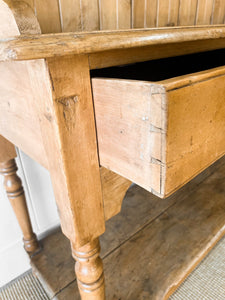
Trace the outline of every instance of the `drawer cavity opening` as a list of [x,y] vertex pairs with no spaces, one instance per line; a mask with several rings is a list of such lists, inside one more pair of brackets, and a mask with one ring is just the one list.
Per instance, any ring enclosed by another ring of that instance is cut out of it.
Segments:
[[94,70],[91,71],[91,77],[95,77],[114,78],[134,80],[151,81],[160,81],[175,77],[198,72],[218,67],[225,65],[225,49],[218,50],[205,52],[175,57],[154,60],[138,63],[116,67],[112,67]]

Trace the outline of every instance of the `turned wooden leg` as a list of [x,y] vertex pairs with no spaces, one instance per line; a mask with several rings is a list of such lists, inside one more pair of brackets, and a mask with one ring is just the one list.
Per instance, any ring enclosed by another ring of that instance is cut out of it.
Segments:
[[16,160],[12,159],[8,161],[0,164],[0,172],[4,177],[4,186],[6,190],[8,198],[10,201],[19,224],[23,233],[24,248],[30,255],[35,253],[40,248],[35,234],[34,234],[28,212],[24,191],[22,185],[21,180],[16,173],[17,171],[17,166],[15,161]]
[[75,269],[79,289],[82,300],[105,300],[105,288],[104,281],[103,264],[101,258],[99,257],[100,251],[100,246],[99,239],[97,238],[84,246],[78,249],[72,243],[72,251],[74,259],[76,260]]

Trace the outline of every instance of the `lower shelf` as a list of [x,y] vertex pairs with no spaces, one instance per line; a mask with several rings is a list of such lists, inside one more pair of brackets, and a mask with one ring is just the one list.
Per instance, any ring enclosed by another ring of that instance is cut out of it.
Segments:
[[[129,190],[123,204],[122,212],[107,223],[107,230],[101,238],[102,252],[106,283],[106,300],[131,299],[147,299],[158,300],[167,299],[225,233],[225,170],[224,159],[215,165],[192,181],[174,195],[165,200],[161,200],[140,188],[135,186]],[[69,242],[59,230],[42,241],[43,245],[43,251],[31,260],[33,270],[47,290],[51,298],[58,299],[79,299],[74,272],[74,262],[71,255]]]

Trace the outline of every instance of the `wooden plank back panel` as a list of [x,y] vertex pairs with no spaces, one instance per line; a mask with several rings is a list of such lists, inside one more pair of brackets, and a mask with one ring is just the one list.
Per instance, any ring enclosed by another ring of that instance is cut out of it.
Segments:
[[82,29],[81,12],[80,1],[76,0],[60,0],[61,13],[62,31],[64,32],[81,31]]
[[224,21],[225,13],[225,1],[223,0],[215,0],[214,3],[214,7],[212,17],[212,23],[215,24],[220,24],[224,23],[225,19]]
[[157,18],[158,6],[158,1],[156,0],[146,0],[146,18],[145,27],[149,28],[154,27],[156,27]]
[[81,1],[82,19],[82,30],[89,31],[95,30],[99,30],[100,29],[99,12],[99,5],[98,0],[83,0]]
[[176,26],[178,23],[178,18],[179,4],[179,0],[158,0],[158,10],[157,23],[157,27],[174,26]]
[[178,25],[181,26],[186,25],[190,25],[190,26],[195,24],[196,16],[196,12],[197,8],[198,0],[180,0],[179,12],[179,16]]
[[145,0],[133,0],[132,5],[132,27],[135,28],[144,28],[145,26],[145,11],[146,13],[145,6]]
[[60,13],[58,0],[48,0],[46,4],[46,0],[35,0],[35,9],[42,33],[54,33],[61,32],[61,26]]
[[214,0],[198,0],[198,2],[196,14],[196,20],[195,24],[198,25],[207,25],[212,23],[212,17],[214,6]]
[[225,13],[225,2],[222,0],[48,0],[47,5],[45,0],[25,0],[34,10],[40,23],[41,27],[43,33],[58,32],[104,30],[159,27],[183,25],[198,25],[223,24]]
[[131,27],[131,1],[129,0],[117,0],[117,1],[118,21],[117,29],[130,29]]
[[117,22],[118,24],[117,17],[117,0],[100,0],[100,28],[101,30],[105,30],[112,29],[110,30],[117,29]]
[[82,31],[87,31],[98,30],[100,29],[99,18],[99,7],[98,0],[89,1],[87,0],[60,0],[61,18],[61,26],[63,32]]

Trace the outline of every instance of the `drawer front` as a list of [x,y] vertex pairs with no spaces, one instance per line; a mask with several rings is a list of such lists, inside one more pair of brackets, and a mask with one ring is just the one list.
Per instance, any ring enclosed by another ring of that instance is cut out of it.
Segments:
[[175,191],[219,158],[225,153],[225,68],[221,67],[215,69],[174,78],[155,83],[142,81],[99,78],[92,79],[100,161],[101,165],[123,176],[161,197],[165,197]]

